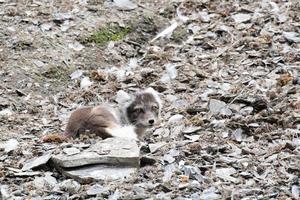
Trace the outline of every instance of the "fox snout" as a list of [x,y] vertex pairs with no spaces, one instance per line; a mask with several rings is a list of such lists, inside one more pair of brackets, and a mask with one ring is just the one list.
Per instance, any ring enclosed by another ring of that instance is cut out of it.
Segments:
[[149,111],[148,113],[147,111],[141,119],[141,124],[143,124],[145,126],[152,126],[156,124],[157,120],[157,116],[154,115],[154,113]]
[[153,125],[155,122],[155,120],[153,119],[151,119],[148,121],[150,125]]

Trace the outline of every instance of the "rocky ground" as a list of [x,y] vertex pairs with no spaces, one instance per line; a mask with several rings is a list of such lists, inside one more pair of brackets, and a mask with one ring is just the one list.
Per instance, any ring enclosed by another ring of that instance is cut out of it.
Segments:
[[[129,1],[122,0],[110,1],[101,0],[37,1],[0,1],[0,175],[1,199],[179,199],[299,199],[300,131],[300,4],[297,0],[287,1],[270,0],[258,1],[219,1],[199,0],[149,1],[145,0]],[[79,183],[66,177],[47,164],[27,172],[20,171],[26,161],[52,151],[57,154],[63,147],[93,143],[101,138],[83,137],[71,140],[62,144],[42,142],[41,138],[47,134],[62,133],[71,111],[81,105],[96,105],[106,100],[114,104],[117,91],[123,90],[129,93],[149,86],[160,92],[164,104],[162,123],[145,136],[141,154],[156,160],[155,164],[142,166],[136,175],[125,181],[103,181],[87,183]]]

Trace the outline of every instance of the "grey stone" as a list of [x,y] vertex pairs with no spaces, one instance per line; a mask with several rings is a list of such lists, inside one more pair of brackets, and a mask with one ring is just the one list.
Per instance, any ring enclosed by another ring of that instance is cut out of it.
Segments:
[[80,153],[80,150],[76,148],[72,147],[68,148],[64,148],[63,151],[65,154],[70,155],[74,155]]
[[220,114],[222,115],[229,116],[233,113],[232,112],[228,107],[226,103],[222,101],[214,99],[211,99],[209,102],[209,109],[212,114]]
[[200,12],[198,13],[201,20],[201,21],[205,22],[209,22],[210,21],[210,17],[207,12]]
[[283,37],[287,39],[289,41],[297,43],[300,43],[300,34],[295,32],[283,32]]
[[191,183],[190,187],[194,189],[196,188],[199,189],[201,188],[201,184],[196,180],[192,180],[194,181],[191,181]]
[[232,17],[236,23],[243,23],[247,22],[251,20],[251,15],[249,14],[239,13],[232,16]]
[[14,173],[13,172],[14,176],[24,177],[29,176],[34,176],[39,175],[42,173],[40,172],[33,171],[30,171],[26,172],[20,172]]
[[164,154],[163,160],[169,162],[167,163],[171,163],[175,161],[175,158],[172,156],[168,154],[166,154],[165,156]]
[[177,115],[173,115],[173,116],[169,118],[168,123],[171,124],[177,124],[181,121],[183,120],[184,116],[180,114],[175,114]]
[[108,200],[119,200],[121,195],[118,189],[116,189],[113,194],[111,194],[108,198]]
[[170,130],[167,128],[159,128],[155,130],[153,134],[153,136],[168,137],[169,137],[170,133]]
[[133,184],[132,190],[135,195],[132,197],[135,199],[147,199],[147,197],[146,192],[144,188],[137,184],[135,184],[134,186]]
[[162,179],[164,181],[162,182],[167,182],[171,180],[173,173],[176,171],[177,165],[173,163],[168,165],[165,167],[164,175]]
[[239,129],[236,129],[233,133],[234,136],[236,141],[241,142],[243,138],[243,130],[241,128],[237,128]]
[[179,136],[180,135],[181,135],[183,128],[184,130],[185,125],[177,125],[179,126],[175,126],[171,128],[170,134],[170,138],[175,138]]
[[45,182],[43,177],[35,177],[34,181],[33,182],[36,189],[41,190],[44,188]]
[[299,199],[300,195],[300,187],[297,185],[292,185],[291,191],[293,196],[295,199]]
[[65,180],[59,184],[59,188],[64,191],[66,191],[72,194],[77,193],[80,189],[81,186],[77,181],[70,179],[66,180]]
[[189,126],[185,128],[182,130],[183,135],[184,134],[189,134],[194,133],[200,130],[201,128],[202,127],[193,126]]
[[54,13],[52,14],[54,21],[60,21],[58,22],[62,23],[62,21],[68,20],[73,18],[72,14],[68,12],[64,12],[66,13]]
[[157,143],[149,144],[149,148],[151,153],[153,153],[160,149],[161,148],[167,144],[164,142],[159,142]]
[[197,182],[202,182],[206,179],[205,178],[201,173],[200,169],[197,167],[192,166],[188,165],[185,166],[184,165],[182,169],[184,173],[184,175],[188,176],[192,179],[199,181]]
[[237,183],[238,181],[238,179],[231,176],[232,175],[236,173],[236,170],[233,168],[219,168],[221,169],[216,169],[216,176],[226,181],[231,181],[229,182]]
[[135,184],[136,185],[133,185],[132,189],[135,194],[144,194],[145,193],[145,189],[143,188],[139,185]]
[[161,184],[159,183],[155,183],[155,184],[150,181],[148,182],[144,182],[133,185],[136,186],[143,188],[148,191],[152,191],[153,190],[158,186]]
[[163,160],[169,162],[167,163],[171,163],[175,161],[175,158],[173,157],[179,156],[180,152],[179,151],[175,149],[171,149],[168,153],[163,156]]
[[[0,111],[0,116],[4,116],[7,117],[12,115],[15,113],[9,108],[7,108]],[[14,140],[13,138],[12,140]]]
[[190,139],[186,142],[194,142],[199,140],[200,136],[201,135],[184,135],[184,137]]
[[52,27],[53,25],[50,23],[45,23],[41,25],[41,29],[44,31],[49,31]]
[[80,51],[84,48],[85,48],[83,45],[78,42],[72,42],[74,43],[69,43],[68,47],[71,49],[73,49],[75,51]]
[[0,199],[8,199],[10,197],[11,193],[9,190],[9,189],[8,185],[0,185]]
[[90,144],[80,143],[76,144],[71,145],[76,148],[79,148],[82,149],[80,148],[84,149],[90,147]]
[[191,200],[199,200],[200,198],[199,192],[195,192],[197,193],[193,193],[191,196]]
[[64,168],[65,169],[60,169],[60,170],[64,175],[74,179],[80,182],[81,183],[87,183],[93,181],[106,180],[104,181],[122,180],[130,178],[133,174],[137,172],[137,168],[128,166],[126,167],[115,166],[105,165],[91,165],[93,166],[88,166],[80,167],[75,169],[73,168],[69,170]]
[[97,195],[101,194],[106,193],[109,191],[108,189],[98,184],[96,184],[92,186],[87,190],[87,195]]
[[15,139],[11,139],[9,140],[5,143],[3,145],[2,144],[0,148],[3,147],[5,152],[8,153],[11,151],[12,151],[18,148],[19,142]]
[[98,142],[92,145],[87,149],[83,151],[78,154],[69,156],[63,153],[56,155],[52,155],[52,160],[56,166],[61,167],[76,167],[94,164],[106,164],[128,166],[132,166],[136,167],[139,166],[139,149],[137,143],[133,140],[122,138],[109,138]]
[[44,197],[40,199],[47,200],[60,199],[61,198],[62,200],[61,196],[63,195],[59,194],[61,195],[56,195],[52,194],[48,196],[42,196]]
[[221,197],[222,196],[216,193],[218,192],[217,189],[215,187],[211,187],[209,188],[204,190],[200,196],[200,198],[198,199],[204,200],[208,199],[213,200],[220,199]]
[[242,116],[247,116],[251,114],[253,112],[254,108],[250,106],[247,106],[245,107],[240,110],[240,114],[244,115]]
[[129,0],[114,0],[115,5],[119,8],[117,9],[129,11],[130,10],[136,9],[138,6],[136,4]]
[[56,178],[53,177],[51,172],[46,172],[45,175],[44,180],[46,188],[49,188],[47,189],[51,190],[57,185],[57,181]]
[[159,193],[156,195],[155,195],[154,199],[169,200],[173,199],[169,196],[172,194],[169,193],[161,192]]
[[37,167],[47,163],[51,157],[52,156],[52,152],[47,152],[47,153],[39,157],[35,158],[33,158],[27,161],[24,165],[22,169],[22,171],[26,171],[35,167]]
[[4,161],[8,156],[9,155],[4,155],[0,156],[0,161]]

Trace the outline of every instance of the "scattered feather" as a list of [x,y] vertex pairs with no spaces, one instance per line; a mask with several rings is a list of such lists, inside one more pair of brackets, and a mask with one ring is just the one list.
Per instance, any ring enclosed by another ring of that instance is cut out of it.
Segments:
[[85,90],[89,88],[89,87],[94,83],[90,81],[89,77],[86,77],[82,78],[82,79],[80,83],[80,88]]
[[175,29],[176,29],[178,25],[179,25],[177,21],[173,21],[172,24],[161,32],[149,42],[152,43],[156,40],[160,38],[170,37]]

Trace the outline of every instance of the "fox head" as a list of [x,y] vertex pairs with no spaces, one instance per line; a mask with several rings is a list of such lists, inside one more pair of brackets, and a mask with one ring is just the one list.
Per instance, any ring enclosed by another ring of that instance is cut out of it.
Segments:
[[162,104],[157,92],[152,88],[148,88],[137,93],[133,96],[132,96],[130,100],[125,107],[125,113],[126,121],[138,128],[149,128],[153,126],[158,123],[160,119],[161,113]]

